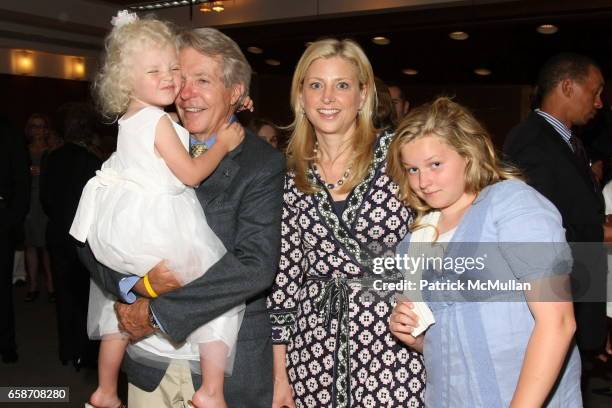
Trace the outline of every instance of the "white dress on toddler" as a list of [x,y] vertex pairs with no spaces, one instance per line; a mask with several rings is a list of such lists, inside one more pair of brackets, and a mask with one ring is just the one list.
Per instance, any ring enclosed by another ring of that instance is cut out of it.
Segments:
[[[168,115],[157,107],[148,106],[129,117],[120,119],[116,151],[84,188],[70,232],[77,240],[88,243],[98,261],[111,269],[124,274],[142,276],[162,260],[166,260],[181,284],[185,285],[201,276],[226,253],[225,247],[206,222],[206,218],[193,188],[185,186],[172,172],[161,157],[156,153],[154,145],[156,128],[161,118]],[[195,331],[187,338],[194,350],[198,350],[198,344],[219,341],[225,342],[232,356],[244,311],[244,305],[239,305]],[[88,334],[93,338],[119,333],[117,319],[113,308],[114,298],[91,281],[88,317]],[[188,151],[189,137],[187,130],[172,122],[183,145]]]

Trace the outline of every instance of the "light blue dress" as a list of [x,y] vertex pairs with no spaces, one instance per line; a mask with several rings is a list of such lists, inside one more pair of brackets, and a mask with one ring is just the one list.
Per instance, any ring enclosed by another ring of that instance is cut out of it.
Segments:
[[[425,405],[434,408],[450,407],[455,408],[493,408],[509,406],[518,381],[523,359],[534,324],[534,319],[529,309],[522,291],[508,291],[498,290],[486,293],[472,291],[463,294],[428,291],[422,293],[437,321],[427,331],[424,338],[424,358],[427,375],[425,394]],[[484,189],[464,216],[443,255],[454,259],[485,254],[487,269],[462,273],[464,280],[479,278],[501,280],[511,279],[517,282],[531,282],[562,274],[569,273],[571,260],[560,215],[554,206],[534,189],[519,181],[512,180],[497,183]],[[564,367],[546,405],[550,408],[571,407],[582,407],[580,384],[581,363],[576,346],[572,344]],[[460,274],[447,270],[443,272],[423,271],[423,278],[431,282],[437,280],[444,282]],[[397,251],[405,251],[411,239],[409,234]]]

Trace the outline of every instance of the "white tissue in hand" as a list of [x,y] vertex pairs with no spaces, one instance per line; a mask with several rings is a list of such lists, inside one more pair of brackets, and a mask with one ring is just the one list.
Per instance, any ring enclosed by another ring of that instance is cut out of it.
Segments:
[[435,323],[434,317],[430,309],[425,302],[413,302],[414,309],[412,309],[418,317],[418,326],[413,329],[412,336],[416,337],[425,331],[430,326]]

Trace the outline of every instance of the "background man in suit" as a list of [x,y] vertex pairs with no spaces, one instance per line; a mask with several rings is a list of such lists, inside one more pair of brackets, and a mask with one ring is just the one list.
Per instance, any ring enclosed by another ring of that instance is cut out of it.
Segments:
[[[197,188],[197,194],[210,226],[227,248],[227,254],[202,277],[180,288],[162,263],[148,274],[155,292],[164,294],[152,300],[140,298],[130,305],[116,304],[116,311],[121,324],[134,340],[152,334],[157,324],[173,342],[182,342],[195,329],[242,302],[246,304],[246,312],[239,334],[233,375],[225,381],[225,398],[231,408],[271,407],[272,397],[272,366],[271,329],[265,302],[266,290],[271,286],[276,272],[280,247],[280,222],[284,160],[281,154],[258,137],[247,131],[245,141],[236,149],[228,154],[213,174]],[[215,134],[221,125],[233,119],[233,114],[248,91],[251,69],[237,44],[219,31],[207,28],[182,33],[180,37],[180,60],[184,85],[175,103],[183,125],[192,133],[192,154],[215,142]],[[137,344],[129,347],[123,366],[129,380],[128,405],[132,408],[146,408],[166,406],[181,407],[183,402],[191,398],[202,379],[195,374],[189,382],[189,366],[175,359],[168,363],[144,365],[128,356],[135,354],[143,355]],[[129,279],[96,263],[86,246],[80,250],[93,278],[109,291],[128,300],[119,287]],[[140,293],[146,293],[142,282],[138,280],[133,289]]]
[[[523,170],[529,183],[552,202],[561,214],[568,242],[581,243],[601,243],[604,237],[604,213],[603,198],[590,170],[581,141],[573,135],[571,130],[573,126],[586,124],[602,106],[600,97],[604,83],[600,69],[592,60],[584,56],[569,53],[556,55],[544,65],[539,75],[537,89],[539,97],[539,108],[530,113],[527,119],[512,130],[506,138],[504,150],[508,157]],[[592,245],[573,245],[573,253],[575,261],[572,273],[572,286],[574,298],[579,298],[587,292],[590,300],[604,301],[606,276],[606,260],[600,247]],[[577,339],[581,351],[594,351],[602,347],[606,338],[605,303],[575,303]]]
[[0,354],[4,363],[12,363],[17,361],[18,355],[16,351],[12,279],[15,242],[15,228],[22,222],[29,208],[29,161],[24,142],[24,137],[11,126],[7,121],[0,117]]
[[56,311],[58,324],[59,358],[64,366],[70,359],[78,370],[81,365],[90,365],[95,362],[97,352],[94,343],[89,341],[87,333],[87,317],[89,286],[89,279],[87,271],[79,260],[73,239],[68,233],[75,215],[83,187],[101,166],[101,160],[91,151],[90,147],[96,134],[96,120],[95,113],[87,104],[73,103],[63,109],[63,135],[65,143],[45,157],[41,174],[40,197],[44,210],[49,219],[46,231],[46,242],[52,265],[51,269],[57,298],[56,303]]
[[389,83],[388,88],[396,113],[398,124],[408,112],[410,107],[410,103],[406,98],[403,89],[398,85],[393,83]]

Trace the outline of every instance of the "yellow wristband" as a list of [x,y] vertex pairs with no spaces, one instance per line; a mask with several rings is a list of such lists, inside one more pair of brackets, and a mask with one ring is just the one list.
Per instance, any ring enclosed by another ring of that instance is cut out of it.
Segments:
[[159,296],[158,295],[153,289],[150,283],[149,278],[147,273],[144,277],[144,285],[147,292],[151,298],[155,298]]

